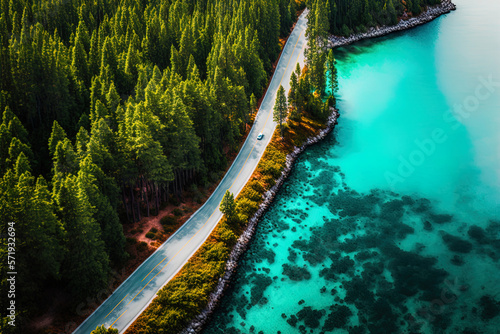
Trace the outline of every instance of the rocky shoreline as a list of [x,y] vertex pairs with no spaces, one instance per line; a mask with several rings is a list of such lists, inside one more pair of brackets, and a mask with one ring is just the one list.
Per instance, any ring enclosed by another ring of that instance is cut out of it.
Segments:
[[329,47],[334,48],[351,44],[359,41],[365,39],[380,37],[391,33],[408,29],[427,23],[444,14],[451,12],[452,10],[456,10],[456,5],[449,0],[443,0],[441,4],[428,8],[427,10],[416,17],[411,18],[407,20],[402,20],[397,24],[393,26],[371,27],[366,33],[354,34],[348,37],[331,36],[329,39]]
[[332,108],[332,112],[327,120],[325,129],[322,129],[318,135],[310,138],[300,147],[296,147],[293,152],[287,155],[285,167],[275,184],[270,190],[263,194],[264,199],[256,213],[249,221],[247,227],[238,240],[232,251],[226,264],[226,269],[224,275],[219,281],[215,291],[211,293],[207,307],[198,315],[191,322],[181,333],[188,334],[199,333],[203,328],[216,308],[231,280],[237,268],[239,259],[246,251],[255,232],[259,221],[272,203],[279,190],[289,175],[293,168],[295,161],[306,148],[319,142],[325,138],[334,128],[337,123],[339,115],[338,110]]

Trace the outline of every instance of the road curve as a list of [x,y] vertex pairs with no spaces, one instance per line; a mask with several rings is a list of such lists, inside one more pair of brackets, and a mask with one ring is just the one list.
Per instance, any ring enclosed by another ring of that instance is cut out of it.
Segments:
[[[306,41],[305,37],[307,9],[300,17],[283,50],[270,84],[261,105],[254,124],[237,157],[221,182],[211,196],[200,209],[195,212],[185,224],[135,270],[73,333],[78,334],[88,334],[98,326],[103,325],[116,327],[121,334],[127,329],[156,296],[157,291],[167,283],[183,266],[205,241],[223,215],[219,210],[219,205],[225,192],[229,189],[235,195],[239,193],[253,173],[269,142],[276,126],[272,116],[276,93],[281,83],[288,92],[290,76],[296,66],[297,62],[303,63]],[[265,137],[259,141],[255,138],[261,131]]]

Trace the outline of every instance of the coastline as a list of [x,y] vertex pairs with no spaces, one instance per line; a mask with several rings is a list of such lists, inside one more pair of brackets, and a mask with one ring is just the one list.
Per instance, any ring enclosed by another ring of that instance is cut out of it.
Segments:
[[181,333],[186,334],[199,333],[210,318],[217,307],[234,274],[238,266],[238,262],[240,258],[246,251],[256,231],[257,225],[261,218],[273,202],[279,190],[293,169],[295,161],[305,149],[321,141],[335,128],[339,114],[337,109],[331,108],[332,112],[325,124],[325,128],[319,131],[317,135],[309,138],[299,147],[295,147],[292,153],[287,155],[285,166],[274,186],[263,195],[263,200],[257,211],[249,221],[247,226],[239,238],[230,255],[226,265],[224,276],[220,278],[215,291],[210,294],[207,307],[198,315],[192,321]]
[[456,9],[456,5],[451,2],[451,0],[443,0],[442,3],[432,7],[430,7],[419,15],[406,20],[402,20],[397,24],[393,26],[372,27],[365,33],[353,34],[346,38],[333,35],[329,37],[329,48],[335,48],[348,45],[365,39],[380,37],[387,35],[391,33],[406,30],[429,22],[440,16],[448,13]]
[[[247,249],[256,231],[257,225],[262,217],[273,202],[279,190],[293,169],[296,160],[305,149],[321,141],[335,128],[339,114],[337,109],[332,108],[332,114],[327,118],[326,127],[320,131],[318,135],[308,138],[302,146],[296,147],[293,152],[287,155],[285,166],[274,186],[263,195],[263,201],[259,206],[257,211],[249,221],[247,226],[238,239],[237,243],[233,248],[227,261],[224,276],[218,280],[216,289],[210,294],[208,304],[204,310],[192,320],[190,324],[180,333],[187,334],[200,333],[217,307],[226,290],[231,282],[238,266],[238,262]],[[396,25],[392,26],[372,27],[365,33],[353,34],[348,37],[329,36],[329,47],[334,48],[344,46],[366,39],[381,37],[392,33],[409,29],[429,22],[444,14],[446,14],[456,9],[456,5],[449,0],[444,0],[441,4],[431,7],[416,17],[411,18],[407,20],[402,20]]]

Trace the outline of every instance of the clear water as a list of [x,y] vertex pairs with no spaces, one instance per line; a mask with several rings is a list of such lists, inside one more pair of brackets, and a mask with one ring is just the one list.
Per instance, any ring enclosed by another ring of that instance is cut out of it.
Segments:
[[204,333],[500,333],[500,130],[500,3],[495,0],[455,0],[458,10],[417,29],[337,50],[339,81],[338,105],[341,115],[337,128],[327,140],[306,151],[272,207],[260,223],[256,236],[239,269],[234,283]]

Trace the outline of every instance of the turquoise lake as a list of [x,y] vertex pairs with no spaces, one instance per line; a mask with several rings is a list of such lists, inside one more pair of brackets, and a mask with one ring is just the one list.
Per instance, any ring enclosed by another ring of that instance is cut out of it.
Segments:
[[500,2],[495,0],[455,0],[458,10],[415,29],[335,50],[339,79],[337,106],[340,111],[339,125],[325,141],[306,150],[272,206],[261,221],[249,250],[243,257],[234,282],[204,332],[208,334],[225,333],[500,333]]

